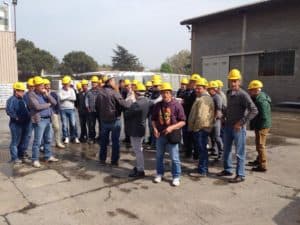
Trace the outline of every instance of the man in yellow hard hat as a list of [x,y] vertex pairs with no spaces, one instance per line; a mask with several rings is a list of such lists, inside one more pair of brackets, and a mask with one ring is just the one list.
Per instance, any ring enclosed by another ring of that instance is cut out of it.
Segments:
[[[152,85],[152,87],[150,99],[153,103],[154,105],[162,100],[161,91],[160,93],[160,88],[162,84],[162,80],[161,80],[159,75],[155,76],[153,76]],[[150,135],[148,144],[150,145],[152,149],[155,149],[156,147],[156,139],[154,135],[153,130],[151,119],[152,115],[150,113],[148,118],[149,124],[149,129]]]
[[[62,80],[62,84],[63,86],[59,91],[58,93],[60,101],[60,109],[62,120],[62,126],[64,143],[67,144],[71,141],[73,141],[77,144],[81,143],[80,142],[78,138],[78,134],[76,124],[75,104],[76,100],[76,95],[75,91],[72,87],[71,89],[71,84],[72,80],[70,76],[64,76]],[[68,128],[70,125],[70,129]]]
[[145,84],[146,90],[145,97],[150,98],[152,91],[152,81],[147,81]]
[[99,78],[97,76],[93,76],[91,79],[92,88],[87,92],[85,99],[86,109],[87,107],[89,117],[88,118],[88,128],[89,126],[88,133],[88,143],[91,144],[96,143],[96,122],[98,121],[99,133],[97,138],[99,142],[100,136],[100,120],[96,111],[96,105],[95,107],[96,101],[96,99],[99,94],[100,89],[98,87]]
[[185,94],[186,89],[189,82],[190,81],[186,78],[182,78],[180,82],[180,87],[177,92],[176,97],[179,98],[183,99]]
[[39,153],[40,147],[43,143],[44,149],[44,157],[47,162],[55,162],[59,160],[53,156],[51,148],[52,138],[52,125],[51,123],[52,109],[57,103],[55,99],[48,93],[44,86],[44,80],[39,76],[34,77],[35,90],[29,93],[29,106],[31,114],[31,119],[34,132],[34,138],[32,148],[32,157],[33,167],[37,168],[41,167],[39,160]]
[[246,138],[246,125],[248,121],[252,119],[256,116],[258,112],[257,108],[251,99],[248,93],[244,91],[241,87],[242,76],[240,71],[238,69],[234,69],[229,72],[228,81],[230,85],[230,89],[227,93],[227,108],[225,112],[224,138],[224,170],[217,175],[222,176],[232,176],[232,160],[231,158],[232,144],[235,143],[236,149],[237,163],[236,174],[235,178],[229,180],[229,182],[236,183],[243,182],[245,179],[245,160],[246,154],[245,150]]
[[224,86],[224,85],[223,81],[219,80],[216,80],[216,81],[218,85],[217,93],[221,96],[222,102],[223,107],[226,108],[227,106],[227,98],[225,94],[222,90]]
[[148,115],[150,111],[150,108],[153,103],[149,99],[145,97],[146,88],[143,84],[139,83],[135,91],[136,102],[131,105],[129,109],[124,112],[124,116],[126,124],[125,125],[125,133],[130,136],[130,142],[135,153],[136,159],[136,164],[129,176],[130,177],[140,178],[145,176],[144,167],[144,160],[143,147],[142,145],[145,134],[146,128],[146,120]]
[[44,83],[45,89],[48,93],[49,94],[55,99],[57,103],[56,105],[52,107],[52,112],[53,112],[51,117],[52,127],[54,132],[54,136],[56,145],[56,147],[63,149],[65,148],[65,145],[62,144],[61,139],[61,134],[60,121],[59,123],[60,119],[59,113],[60,115],[59,99],[57,94],[55,91],[51,91],[51,84],[50,80],[46,79],[44,79]]
[[[213,100],[215,109],[214,114],[214,124],[210,137],[211,137],[212,149],[212,155],[217,156],[216,161],[221,160],[223,152],[223,141],[221,135],[221,131],[223,115],[222,99],[220,95],[218,93],[218,89],[219,85],[217,81],[209,81],[208,91]],[[214,147],[216,143],[218,151],[216,153]]]
[[23,98],[24,97],[25,87],[24,83],[20,82],[13,83],[14,94],[7,100],[6,105],[6,113],[10,118],[9,125],[11,136],[10,147],[9,145],[11,160],[9,161],[16,165],[21,164],[25,159],[25,152],[28,147],[28,140],[27,142],[28,136],[29,128],[28,124],[30,123],[30,115],[28,107],[26,103]]
[[179,152],[179,144],[181,141],[181,129],[185,124],[186,119],[182,105],[178,101],[173,98],[172,93],[172,86],[168,83],[163,83],[161,86],[162,101],[157,103],[154,107],[152,113],[152,125],[154,130],[154,134],[157,139],[156,142],[156,175],[154,179],[154,183],[161,183],[164,173],[164,155],[166,151],[169,151],[170,156],[172,163],[172,186],[180,186],[181,166]]
[[[196,97],[195,90],[196,86],[196,82],[202,77],[200,75],[195,73],[190,76],[189,83],[183,96],[183,106],[185,113],[186,117],[188,118],[193,104],[194,104]],[[193,133],[189,130],[188,126],[188,123],[182,128],[183,132],[183,145],[185,153],[185,157],[189,159],[191,156],[194,160],[198,160],[199,156],[199,155],[198,151],[194,148],[195,142],[194,144]]]
[[77,97],[78,102],[78,106],[77,106],[80,124],[80,128],[81,130],[79,140],[82,143],[86,143],[88,139],[88,110],[85,103],[86,95],[88,91],[88,84],[89,84],[88,80],[83,79],[80,83],[82,88],[81,92],[78,93],[78,99]]
[[252,162],[248,163],[253,166],[252,171],[259,172],[266,172],[267,170],[266,143],[267,136],[271,127],[272,123],[271,114],[271,99],[266,93],[262,91],[263,84],[260,80],[254,80],[249,83],[248,90],[251,97],[258,109],[258,113],[256,117],[250,121],[250,129],[255,131],[255,137],[256,149],[258,153],[258,156],[256,160]]
[[197,97],[191,109],[188,120],[188,129],[193,132],[194,142],[195,146],[195,150],[199,152],[198,174],[203,177],[207,176],[208,172],[208,149],[207,151],[208,137],[209,133],[211,132],[214,124],[215,114],[215,110],[214,103],[212,97],[208,94],[207,89],[208,83],[205,78],[201,78],[196,81],[195,93]]

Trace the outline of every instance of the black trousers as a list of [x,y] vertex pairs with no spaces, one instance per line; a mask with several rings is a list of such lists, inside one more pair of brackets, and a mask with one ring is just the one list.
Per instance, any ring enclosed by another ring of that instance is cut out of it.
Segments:
[[87,134],[88,126],[88,113],[81,113],[79,114],[80,126],[81,130],[80,139],[82,140],[86,140],[88,137],[88,132]]
[[[88,117],[88,121],[89,135],[89,139],[95,139],[96,135],[96,122],[98,119],[99,131],[100,132],[100,120],[97,113],[95,112],[89,112]],[[98,134],[100,137],[100,133]]]

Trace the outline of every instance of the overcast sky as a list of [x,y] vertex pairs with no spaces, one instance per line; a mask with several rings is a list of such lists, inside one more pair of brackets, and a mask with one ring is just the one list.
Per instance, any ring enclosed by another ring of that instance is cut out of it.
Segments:
[[96,59],[99,64],[111,64],[112,49],[118,44],[122,45],[132,53],[136,55],[147,68],[159,68],[161,63],[168,57],[183,49],[190,49],[190,35],[186,27],[179,24],[182,20],[229,8],[251,3],[258,1],[252,0],[105,0],[39,0],[19,0],[17,8],[17,34],[18,38],[24,38],[32,41],[39,47],[47,50],[61,60],[64,55],[73,50],[82,50]]

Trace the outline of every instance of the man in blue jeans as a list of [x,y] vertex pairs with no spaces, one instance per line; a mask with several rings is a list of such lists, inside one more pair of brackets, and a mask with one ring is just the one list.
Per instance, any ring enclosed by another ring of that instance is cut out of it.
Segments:
[[125,109],[130,107],[131,103],[124,100],[118,91],[118,88],[114,77],[108,77],[102,89],[100,89],[98,96],[96,99],[96,109],[98,114],[101,121],[101,129],[100,148],[100,152],[99,156],[100,164],[105,165],[107,157],[107,146],[109,143],[109,138],[110,132],[112,137],[112,146],[111,165],[118,166],[120,156],[119,151],[120,153],[120,146],[119,141],[121,129],[121,122],[120,118],[121,116],[121,112]]
[[37,168],[41,167],[39,160],[39,148],[43,142],[44,148],[44,157],[47,162],[55,162],[59,160],[53,156],[51,151],[52,133],[51,114],[52,116],[52,107],[57,104],[56,100],[50,95],[44,87],[44,79],[38,76],[34,78],[35,90],[29,93],[29,105],[31,116],[32,124],[34,132],[34,137],[32,149],[32,157],[33,167]]
[[9,126],[11,133],[11,141],[10,146],[11,162],[17,165],[22,163],[22,161],[25,162],[25,156],[24,154],[28,146],[28,140],[29,132],[31,131],[29,126],[30,122],[30,117],[28,108],[26,103],[23,97],[25,89],[26,89],[24,84],[20,82],[16,82],[13,86],[14,91],[14,95],[10,97],[7,101],[6,106],[6,114],[10,117]]
[[208,149],[207,151],[208,136],[212,129],[214,121],[214,111],[215,109],[213,100],[211,96],[207,92],[208,81],[204,78],[200,78],[196,83],[195,92],[197,97],[191,109],[188,120],[188,126],[191,131],[193,131],[193,136],[195,145],[195,149],[199,152],[199,156],[198,173],[203,177],[207,176],[208,172]]
[[81,143],[80,142],[78,138],[78,136],[76,124],[75,103],[76,99],[76,94],[74,90],[70,85],[72,80],[70,76],[64,76],[62,80],[63,87],[58,93],[60,101],[61,118],[62,122],[62,126],[64,142],[67,145],[70,141],[70,137],[72,142],[73,141],[77,144]]
[[240,71],[236,69],[234,69],[229,72],[228,78],[230,86],[230,90],[227,92],[227,108],[224,116],[225,120],[224,135],[224,170],[217,175],[220,176],[232,176],[232,157],[231,153],[233,141],[235,143],[236,149],[236,155],[237,161],[236,174],[235,178],[228,181],[232,183],[237,183],[245,181],[245,161],[246,127],[246,123],[257,115],[258,109],[250,98],[249,94],[240,87],[242,78]]
[[157,103],[154,107],[152,113],[152,124],[155,137],[157,138],[156,143],[156,176],[153,181],[156,183],[161,183],[164,173],[164,157],[165,151],[169,152],[172,163],[172,178],[173,176],[172,185],[175,186],[180,186],[181,165],[179,153],[179,146],[180,140],[176,143],[170,141],[167,136],[175,133],[172,132],[178,132],[175,130],[180,130],[185,124],[186,119],[182,105],[176,100],[172,96],[172,86],[168,83],[162,83],[161,89],[162,101]]

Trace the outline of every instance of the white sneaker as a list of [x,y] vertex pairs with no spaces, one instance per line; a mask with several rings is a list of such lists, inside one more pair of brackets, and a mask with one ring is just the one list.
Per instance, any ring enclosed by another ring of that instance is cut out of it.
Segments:
[[80,144],[80,142],[78,138],[75,138],[75,142],[76,144]]
[[53,156],[52,156],[46,161],[49,162],[55,162],[60,161],[58,159]]
[[160,175],[156,175],[155,179],[154,177],[154,182],[156,183],[160,183],[162,180],[162,176]]
[[41,166],[40,162],[36,160],[35,162],[34,160],[32,166],[36,168],[40,168]]
[[172,182],[172,185],[175,186],[179,186],[180,184],[180,179],[178,178],[174,178]]
[[64,141],[65,144],[69,144],[69,138],[67,136]]

